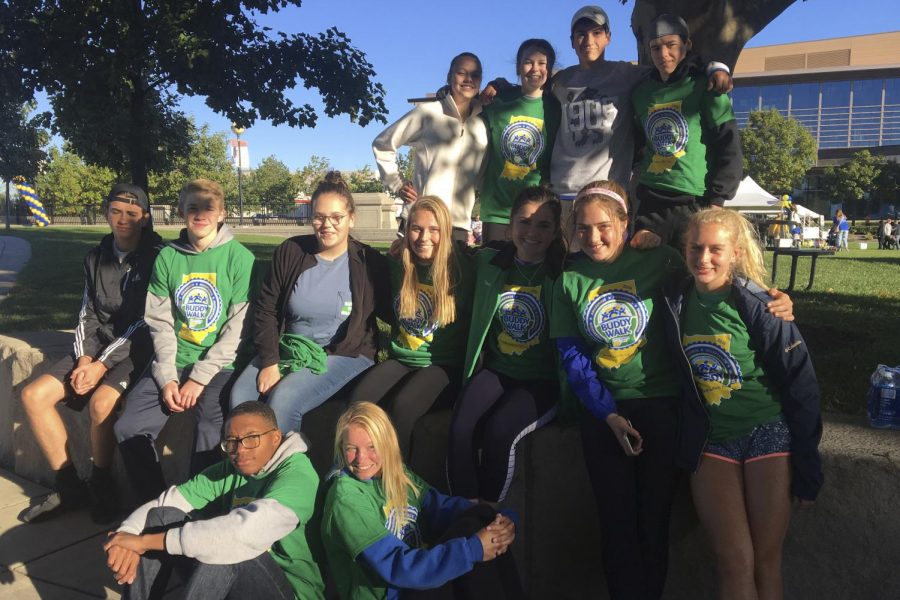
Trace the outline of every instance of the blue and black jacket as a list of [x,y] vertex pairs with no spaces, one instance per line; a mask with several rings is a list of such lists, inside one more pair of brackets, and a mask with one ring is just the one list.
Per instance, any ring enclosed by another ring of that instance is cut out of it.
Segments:
[[[784,417],[791,434],[792,494],[804,500],[815,500],[824,480],[818,448],[822,433],[819,386],[806,343],[794,323],[782,320],[768,312],[767,303],[772,299],[763,288],[748,280],[736,278],[731,288],[731,298],[741,319],[747,328],[752,346],[781,401]],[[669,282],[664,288],[664,297],[669,310],[664,311],[667,338],[679,366],[685,392],[676,457],[679,466],[696,470],[708,437],[709,419],[701,396],[694,382],[690,364],[681,344],[682,333],[680,324],[687,295],[695,285],[691,276]]]

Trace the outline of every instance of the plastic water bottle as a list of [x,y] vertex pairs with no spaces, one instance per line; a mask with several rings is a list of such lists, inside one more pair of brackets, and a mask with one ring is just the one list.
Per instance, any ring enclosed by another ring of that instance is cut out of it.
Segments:
[[868,396],[868,414],[871,426],[878,428],[900,429],[900,399],[897,394],[897,388],[900,383],[900,367],[893,368],[880,364],[870,379],[870,386]]

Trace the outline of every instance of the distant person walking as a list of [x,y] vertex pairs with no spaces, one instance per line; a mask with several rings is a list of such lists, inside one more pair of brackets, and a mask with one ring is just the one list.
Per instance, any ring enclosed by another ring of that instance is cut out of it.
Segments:
[[833,219],[833,226],[832,230],[835,237],[835,245],[838,251],[843,250],[848,250],[848,239],[850,226],[848,221],[842,210],[838,208]]

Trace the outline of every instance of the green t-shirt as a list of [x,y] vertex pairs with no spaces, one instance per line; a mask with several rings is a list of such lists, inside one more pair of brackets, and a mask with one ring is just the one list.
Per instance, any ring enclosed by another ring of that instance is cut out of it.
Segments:
[[523,97],[516,87],[509,95],[501,94],[489,105],[483,108],[482,115],[488,129],[490,141],[488,160],[480,193],[480,217],[483,222],[509,224],[513,200],[524,187],[539,185],[542,180],[548,180],[552,145],[560,119],[559,103],[551,95],[535,98]]
[[421,499],[431,487],[423,480],[407,469],[407,474],[419,491],[418,497],[410,490],[408,494],[407,520],[401,527],[394,508],[389,514],[386,509],[386,499],[380,478],[363,482],[341,471],[330,483],[326,492],[321,533],[329,565],[340,596],[344,600],[382,599],[387,596],[388,586],[377,573],[365,566],[357,559],[362,551],[388,534],[392,534],[410,547],[417,548],[422,546],[422,535],[418,519],[421,509]]
[[684,263],[677,251],[667,245],[639,252],[626,245],[620,256],[612,263],[595,262],[586,257],[580,258],[558,278],[554,289],[550,334],[552,338],[581,336],[589,343],[597,376],[609,389],[615,400],[669,396],[677,395],[680,389],[676,369],[667,347],[662,317],[654,310],[658,305],[665,311],[661,286],[667,279],[684,270]]
[[682,345],[689,360],[697,387],[705,399],[711,422],[710,441],[716,443],[740,438],[758,425],[781,419],[781,405],[776,392],[770,386],[752,344],[747,330],[728,292],[716,294],[701,294],[694,289],[687,297],[682,322]]
[[162,249],[155,262],[148,288],[149,292],[160,297],[169,296],[171,300],[177,341],[176,368],[180,369],[196,363],[217,340],[232,305],[248,301],[251,277],[255,260],[253,254],[236,240],[231,240],[219,246],[213,247],[198,254],[188,254],[169,246]]
[[638,181],[648,187],[703,197],[706,188],[707,162],[706,147],[701,138],[703,133],[735,119],[729,98],[707,90],[708,81],[705,75],[693,74],[671,84],[649,77],[643,80],[632,93],[632,102],[636,123],[645,133],[646,144]]
[[297,527],[290,533],[273,544],[268,552],[284,573],[298,599],[323,598],[324,586],[320,571],[311,551],[308,535],[314,539],[318,532],[307,528],[313,513],[319,478],[306,455],[296,451],[269,471],[248,477],[237,472],[230,461],[225,460],[205,470],[200,474],[178,487],[178,491],[200,514],[203,519],[222,515],[260,499],[271,499],[294,512],[299,520]]
[[536,265],[514,264],[506,273],[506,277],[486,341],[485,366],[507,376],[523,380],[555,381],[557,376],[555,351],[549,337],[548,317],[547,310],[552,289],[545,289],[546,272],[543,263]]
[[394,305],[395,318],[391,330],[390,356],[408,367],[426,367],[432,364],[446,366],[461,367],[465,357],[466,338],[472,307],[474,271],[469,259],[456,249],[450,259],[458,267],[459,281],[451,290],[455,299],[456,317],[454,322],[447,326],[440,326],[432,320],[434,294],[429,266],[416,266],[420,289],[415,319],[402,319],[399,315],[399,294],[403,278],[403,266],[397,258],[389,257],[389,266]]

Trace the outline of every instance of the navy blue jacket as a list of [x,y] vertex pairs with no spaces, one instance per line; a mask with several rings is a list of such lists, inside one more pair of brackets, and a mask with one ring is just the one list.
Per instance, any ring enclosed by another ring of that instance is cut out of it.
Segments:
[[[818,448],[822,433],[819,386],[807,346],[798,329],[793,323],[777,318],[767,311],[767,303],[772,299],[764,289],[752,282],[737,278],[731,288],[731,296],[741,319],[747,327],[752,347],[761,361],[764,370],[780,399],[785,420],[791,434],[792,494],[804,500],[815,500],[824,480]],[[676,459],[680,466],[696,470],[708,436],[709,420],[701,397],[694,382],[689,362],[681,344],[680,319],[683,313],[686,295],[693,289],[693,278],[687,277],[664,285],[664,294],[669,310],[665,312],[667,338],[678,361],[686,395],[683,407]]]

